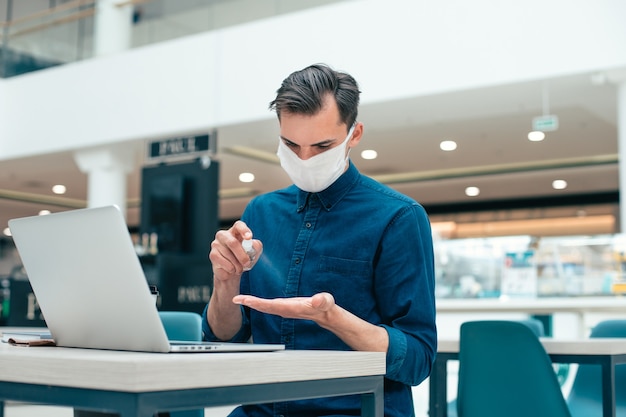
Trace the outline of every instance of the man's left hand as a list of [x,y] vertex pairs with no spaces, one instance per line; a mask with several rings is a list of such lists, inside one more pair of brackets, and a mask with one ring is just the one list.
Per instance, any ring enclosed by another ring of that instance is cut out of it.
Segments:
[[261,312],[280,316],[284,318],[301,319],[309,319],[317,322],[324,321],[331,310],[335,305],[334,297],[328,293],[319,293],[311,297],[300,297],[286,298],[266,299],[248,295],[238,295],[233,298],[234,304],[240,304]]

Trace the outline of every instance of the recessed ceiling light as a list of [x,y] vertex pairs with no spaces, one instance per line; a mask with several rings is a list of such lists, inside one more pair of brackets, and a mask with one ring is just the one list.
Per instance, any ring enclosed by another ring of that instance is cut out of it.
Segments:
[[374,150],[369,149],[367,150],[363,150],[361,153],[361,157],[364,159],[368,160],[372,160],[377,158],[377,152]]
[[440,149],[444,151],[452,151],[456,149],[457,148],[457,144],[455,141],[449,140],[445,140],[440,143]]
[[66,192],[66,188],[64,185],[58,184],[56,186],[55,184],[52,188],[53,193],[58,194],[65,194]]
[[243,182],[244,183],[250,183],[254,181],[255,179],[255,178],[254,174],[246,172],[239,174],[239,181]]
[[41,216],[43,215],[47,215],[51,214],[50,210],[43,209],[45,210],[40,210],[38,214]]
[[564,180],[554,180],[552,183],[552,185],[553,189],[560,190],[567,188],[567,182]]
[[11,232],[9,228],[10,227],[6,227],[3,231],[3,234],[8,237],[12,236]]
[[465,194],[470,197],[474,197],[479,195],[480,194],[480,190],[479,188],[474,186],[470,186],[465,189]]
[[532,131],[528,133],[528,140],[536,142],[541,141],[545,139],[545,133],[542,131]]

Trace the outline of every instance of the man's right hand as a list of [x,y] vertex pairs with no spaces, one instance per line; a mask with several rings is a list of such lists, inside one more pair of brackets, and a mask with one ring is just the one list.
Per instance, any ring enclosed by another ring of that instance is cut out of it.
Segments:
[[244,270],[252,267],[254,262],[260,257],[262,250],[262,243],[257,240],[253,240],[253,246],[257,254],[255,260],[251,261],[249,256],[242,247],[242,240],[252,238],[252,232],[248,226],[243,221],[237,220],[230,229],[218,231],[211,245],[211,250],[209,254],[209,258],[212,264],[215,279],[222,281],[240,277]]
[[251,261],[249,256],[242,247],[242,240],[252,238],[252,231],[243,221],[237,221],[230,229],[217,232],[215,238],[211,244],[211,250],[208,256],[212,264],[213,272],[213,291],[208,305],[207,320],[210,327],[215,336],[222,340],[230,340],[240,329],[242,322],[239,305],[233,303],[232,298],[239,294],[241,276],[245,269],[251,268],[262,253],[262,243],[258,240],[253,240],[253,247],[257,253],[255,260]]

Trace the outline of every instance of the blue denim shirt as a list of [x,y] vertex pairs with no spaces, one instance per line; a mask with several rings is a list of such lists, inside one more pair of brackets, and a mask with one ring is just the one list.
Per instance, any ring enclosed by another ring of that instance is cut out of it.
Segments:
[[[386,356],[385,403],[385,417],[414,416],[411,386],[418,384],[429,376],[436,351],[436,341],[433,246],[429,220],[422,206],[409,198],[363,175],[350,163],[349,169],[327,189],[318,193],[307,193],[294,186],[256,197],[247,207],[242,218],[252,230],[255,239],[262,240],[264,247],[262,255],[252,270],[243,274],[241,280],[241,293],[267,298],[309,296],[322,292],[330,292],[338,305],[370,323],[384,327],[389,335],[389,348]],[[251,335],[257,343],[283,343],[289,349],[318,349],[351,350],[346,344],[331,332],[308,320],[287,319],[242,308],[244,318],[243,327],[232,341],[247,341]],[[299,416],[360,415],[360,397],[353,396],[239,407],[230,416]],[[216,340],[207,323],[205,309],[204,332],[207,339]]]

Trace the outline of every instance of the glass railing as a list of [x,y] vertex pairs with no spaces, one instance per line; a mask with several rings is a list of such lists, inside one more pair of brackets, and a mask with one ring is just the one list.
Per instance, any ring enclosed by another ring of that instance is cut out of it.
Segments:
[[[93,57],[94,21],[97,0],[71,0],[43,10],[23,9],[34,3],[17,0],[8,0],[6,9],[15,11],[4,15],[0,14],[0,76],[5,78]],[[137,47],[253,21],[346,0],[163,0],[159,1],[143,0],[131,0],[119,3],[117,7],[133,7],[131,47]]]
[[93,31],[93,19],[95,8],[95,2],[82,0],[66,2],[58,6],[24,15],[18,15],[10,20],[1,22],[2,32],[0,55],[0,76],[9,77],[83,59],[92,55],[90,50],[86,48],[85,42]]

